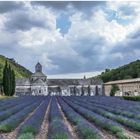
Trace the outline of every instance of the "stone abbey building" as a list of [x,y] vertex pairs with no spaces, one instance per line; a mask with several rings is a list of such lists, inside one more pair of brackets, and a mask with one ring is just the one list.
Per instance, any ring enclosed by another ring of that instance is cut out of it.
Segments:
[[111,82],[104,83],[104,87],[105,95],[110,96],[110,92],[112,87],[112,85],[117,85],[119,89],[116,93],[115,95],[118,96],[140,96],[140,78],[136,78],[134,79],[119,80],[113,81],[109,81]]
[[35,73],[32,74],[31,77],[27,78],[17,78],[16,81],[16,94],[17,96],[26,95],[62,95],[66,96],[75,95],[79,96],[86,95],[92,96],[97,95],[103,95],[103,82],[100,80],[96,80],[92,78],[87,78],[89,79],[84,78],[82,79],[48,79],[46,75],[42,72],[42,65],[39,63],[37,63],[35,67]]

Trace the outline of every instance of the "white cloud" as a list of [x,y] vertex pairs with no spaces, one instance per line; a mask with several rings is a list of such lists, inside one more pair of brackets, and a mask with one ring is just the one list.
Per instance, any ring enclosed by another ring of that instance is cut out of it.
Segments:
[[[52,74],[53,73],[63,73],[82,72],[86,72],[101,70],[105,69],[108,65],[112,67],[113,66],[119,64],[118,60],[124,62],[127,56],[124,52],[112,52],[112,50],[121,48],[121,45],[130,45],[126,41],[131,34],[136,31],[140,28],[140,6],[138,6],[140,3],[122,2],[107,2],[107,10],[115,10],[117,17],[116,17],[110,21],[106,18],[110,12],[106,13],[105,9],[100,7],[95,10],[94,9],[90,15],[85,16],[85,11],[75,9],[75,13],[70,16],[71,25],[69,29],[67,34],[63,37],[60,32],[60,29],[56,29],[56,19],[59,14],[55,12],[50,8],[46,8],[42,6],[34,6],[30,5],[30,2],[25,2],[26,11],[14,11],[10,13],[0,15],[0,30],[3,34],[0,34],[0,48],[5,45],[10,48],[14,48],[13,57],[17,56],[16,57],[20,62],[20,63],[33,69],[33,64],[40,60],[45,67],[46,73]],[[26,30],[21,30],[18,28],[13,32],[6,30],[6,26],[4,29],[5,24],[9,16],[12,21],[12,16],[15,17],[20,13],[24,14],[28,16],[26,23],[29,21],[30,23],[30,28],[26,28]],[[129,6],[133,7],[136,14],[124,15],[123,11],[119,11],[121,6]],[[122,19],[130,18],[130,16],[136,19],[128,24],[124,25],[118,22],[118,18],[124,18]],[[44,27],[35,26],[35,24],[31,21],[39,21],[43,22]],[[25,57],[22,60],[22,54]],[[137,55],[138,57],[139,52],[138,50]],[[27,65],[28,61],[31,63]]]

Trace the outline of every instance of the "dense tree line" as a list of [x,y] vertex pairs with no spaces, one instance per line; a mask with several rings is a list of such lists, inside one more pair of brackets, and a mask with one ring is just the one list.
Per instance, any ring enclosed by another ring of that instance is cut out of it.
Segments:
[[105,82],[119,80],[127,79],[136,78],[140,77],[140,60],[136,60],[138,61],[135,61],[131,63],[120,67],[115,69],[109,70],[111,69],[106,69],[105,72],[102,72],[101,75],[100,75],[95,78],[99,78],[103,80],[103,82]]
[[15,91],[15,74],[13,70],[12,70],[10,65],[8,65],[7,60],[4,68],[3,71],[3,89],[4,93],[6,96],[10,96],[14,95]]

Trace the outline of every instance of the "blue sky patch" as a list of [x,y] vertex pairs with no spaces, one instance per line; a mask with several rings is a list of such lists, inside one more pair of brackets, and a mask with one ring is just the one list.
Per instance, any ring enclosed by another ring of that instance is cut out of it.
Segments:
[[71,25],[71,22],[69,20],[69,16],[66,14],[63,13],[61,14],[60,15],[56,20],[57,29],[58,28],[59,28],[61,33],[64,35],[67,33]]

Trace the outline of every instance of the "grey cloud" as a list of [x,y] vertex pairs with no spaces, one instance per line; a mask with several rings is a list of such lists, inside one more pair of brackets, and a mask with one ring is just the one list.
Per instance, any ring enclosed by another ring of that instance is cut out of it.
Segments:
[[96,7],[100,5],[103,5],[107,2],[101,1],[39,1],[35,2],[31,2],[32,5],[39,5],[47,7],[49,7],[59,10],[65,10],[69,7],[67,6],[71,6],[69,5],[73,6],[75,9],[80,10],[85,10],[83,11],[87,10],[92,9],[90,8]]
[[137,29],[136,31],[128,36],[129,39],[133,39],[140,38],[140,29]]
[[[107,68],[114,68],[128,63],[137,59],[139,59],[139,54],[135,52],[137,52],[137,50],[140,50],[140,45],[139,47],[140,42],[140,38],[134,39],[131,38],[119,43],[115,46],[112,46],[112,47],[111,51],[105,53],[101,51],[105,44],[106,49],[108,46],[107,42],[105,42],[104,38],[99,37],[95,36],[97,37],[91,39],[91,38],[80,39],[74,42],[71,46],[73,49],[79,55],[77,56],[69,57],[65,58],[61,56],[53,56],[49,57],[53,63],[53,64],[58,66],[58,68],[57,70],[53,70],[53,72],[47,69],[48,73],[51,74],[73,73],[84,72],[99,71],[103,70]],[[82,62],[86,61],[85,62],[85,63]]]
[[[112,46],[112,50],[110,52],[103,54],[102,49],[105,46],[107,50],[108,45],[103,38],[96,36],[91,38],[89,34],[87,38],[81,38],[78,40],[73,40],[70,38],[71,43],[69,47],[70,47],[75,51],[77,55],[63,56],[58,54],[61,48],[61,47],[57,46],[54,50],[48,51],[46,46],[42,49],[42,48],[37,52],[29,48],[27,49],[20,47],[22,46],[17,46],[18,42],[19,41],[15,42],[8,43],[8,39],[7,38],[7,43],[3,44],[0,44],[0,52],[10,57],[14,57],[21,64],[32,70],[34,70],[34,64],[41,59],[42,52],[46,52],[45,51],[49,54],[48,58],[51,60],[52,64],[58,66],[58,69],[51,70],[46,67],[46,73],[49,74],[72,73],[98,71],[102,70],[106,68],[110,68],[117,67],[124,64],[139,58],[139,55],[135,55],[134,51],[139,50],[140,50],[140,30],[130,35],[126,40],[122,42],[118,42],[116,46]],[[12,12],[10,15],[8,12],[7,17],[8,21],[5,24],[6,27],[8,31],[12,31],[21,30],[23,31],[28,30],[33,27],[47,27],[42,19],[37,20],[30,17],[29,13],[27,11],[19,10],[16,12]],[[66,10],[71,3],[75,9],[85,11],[85,14],[90,9],[94,7],[98,7],[99,5],[103,6],[105,2],[55,2],[51,1],[53,2],[31,2],[32,4],[43,5],[47,7],[51,7],[58,10]],[[125,15],[130,13],[125,11]],[[116,54],[122,54],[122,57]],[[61,43],[57,45],[65,45]],[[3,12],[10,11],[5,9],[5,11]],[[68,54],[71,54],[70,50]],[[103,57],[105,59],[100,59]],[[13,8],[13,10],[15,9],[17,8]],[[55,52],[54,54],[51,52]],[[48,44],[45,45],[47,46]],[[31,62],[29,63],[26,62]]]
[[130,34],[132,35],[129,35],[125,41],[124,43],[124,41],[120,42],[119,41],[115,47],[114,45],[114,49],[111,50],[111,53],[119,52],[123,52],[125,54],[126,53],[130,53],[137,50],[140,50],[140,30],[139,29],[133,33]]
[[92,37],[87,37],[89,38],[85,37],[80,39],[75,42],[74,41],[73,48],[77,53],[79,53],[84,57],[90,57],[94,55],[101,55],[102,51],[100,50],[106,42],[104,38],[99,36],[93,36],[95,37],[90,38]]
[[[102,63],[98,61],[100,57],[100,55],[95,55],[91,57],[84,57],[80,56],[71,58],[72,57],[66,58],[64,58],[60,56],[54,56],[49,58],[53,63],[53,64],[58,66],[58,69],[51,70],[47,69],[47,65],[46,68],[46,70],[48,74],[60,74],[73,73],[86,72],[90,72],[95,71],[102,70],[106,68],[105,65],[105,63]],[[82,63],[81,60],[84,61],[86,61],[86,63]]]
[[135,10],[133,6],[127,6],[129,5],[126,6],[125,4],[123,7],[122,5],[119,9],[122,13],[123,15],[128,16],[136,14]]
[[[28,13],[28,10],[26,6],[26,10],[21,8],[21,7],[25,7],[24,6],[23,2],[0,2],[0,10],[4,12],[12,10],[16,10],[17,11],[8,14],[7,16],[7,20],[5,24],[5,28],[10,31],[13,32],[14,32],[17,30],[23,30],[21,31],[29,30],[33,27],[47,28],[49,29],[50,27],[44,23],[46,22],[45,19],[39,19],[41,18],[35,19],[32,17],[30,17],[30,14],[32,13]],[[90,17],[89,15],[90,11],[93,7],[97,7],[98,5],[102,5],[106,2],[87,1],[66,1],[68,2],[60,1],[38,1],[34,2],[31,2],[32,5],[42,5],[48,7],[52,7],[55,11],[56,9],[66,10],[69,5],[72,5],[75,9],[80,10],[81,10],[86,14],[84,15],[88,15],[88,17]],[[70,10],[67,15],[69,17],[72,13]],[[86,16],[82,18],[87,18],[87,16]],[[4,8],[1,8],[2,7]]]
[[60,56],[54,56],[50,59],[53,61],[53,64],[58,66],[58,69],[57,70],[53,70],[53,71],[48,69],[48,71],[47,69],[48,74],[54,74],[65,73],[78,72],[80,67],[79,68],[79,64],[78,63],[74,63],[76,62],[75,58],[70,58],[72,59],[68,58],[64,58]]
[[25,12],[21,10],[22,11],[19,11],[15,13],[13,13],[7,16],[7,22],[5,24],[5,28],[10,31],[22,30],[23,31],[28,30],[33,27],[41,27],[45,28],[46,24],[45,26],[45,21],[41,20],[43,19],[37,18],[39,19],[32,18],[30,17],[30,13],[26,12]]
[[32,1],[31,4],[34,5],[38,5],[47,7],[51,7],[55,9],[62,10],[64,10],[69,4],[69,2],[65,1],[66,2],[62,1]]
[[106,2],[102,1],[73,1],[72,4],[76,9],[81,10],[87,10],[98,6],[102,6],[105,5]]
[[[55,54],[56,55],[52,55],[49,53],[50,55],[47,57],[52,61],[53,65],[57,65],[58,67],[59,68],[55,70],[55,68],[53,71],[46,68],[48,74],[72,73],[85,72],[90,72],[92,71],[105,69],[105,62],[102,66],[102,64],[99,60],[102,54],[101,50],[100,49],[103,45],[105,42],[106,41],[102,38],[100,37],[96,37],[94,38],[90,38],[80,39],[76,41],[73,42],[75,43],[70,44],[70,47],[75,51],[77,55],[70,55],[69,57]],[[69,52],[70,54],[72,53],[70,52]]]
[[0,1],[0,13],[5,13],[13,11],[19,9],[23,8],[24,6],[23,2],[19,2],[9,1]]

